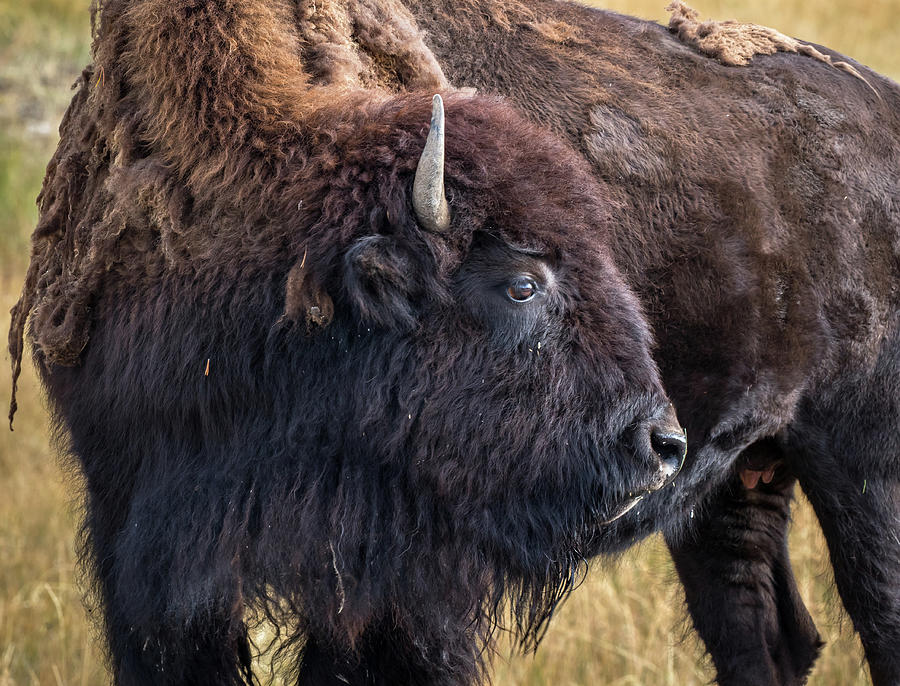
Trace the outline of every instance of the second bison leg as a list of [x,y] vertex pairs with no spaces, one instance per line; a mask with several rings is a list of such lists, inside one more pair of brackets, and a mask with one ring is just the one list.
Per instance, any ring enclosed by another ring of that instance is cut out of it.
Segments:
[[[788,555],[787,534],[794,480],[783,467],[779,467],[772,482],[748,490],[736,474],[703,510],[691,531],[681,540],[669,542],[675,565],[685,589],[687,604],[694,624],[713,660],[720,686],[796,686],[804,684],[822,645],[819,635],[797,589]],[[773,460],[779,457],[773,441],[765,441],[750,447],[750,451],[771,451]]]
[[805,403],[792,434],[798,453],[796,470],[802,486],[817,514],[828,545],[837,588],[864,647],[874,686],[897,686],[900,682],[900,576],[900,380],[900,335],[895,334],[894,345],[883,348],[874,369],[867,375],[847,379],[847,383],[828,395]]
[[[460,686],[477,682],[478,672],[475,642],[464,638],[464,631],[453,637],[448,631],[450,623],[415,639],[389,619],[368,628],[358,640],[353,651],[333,645],[321,635],[308,635],[302,653],[297,686],[393,686],[399,684],[414,686]],[[436,637],[442,637],[447,644],[438,645]]]

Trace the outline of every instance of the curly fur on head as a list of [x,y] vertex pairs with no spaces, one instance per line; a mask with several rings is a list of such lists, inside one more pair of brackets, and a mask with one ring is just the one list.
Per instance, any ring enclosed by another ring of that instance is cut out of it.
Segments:
[[[94,62],[81,75],[78,92],[61,125],[60,144],[49,166],[40,197],[41,218],[32,240],[32,258],[21,299],[13,309],[9,341],[14,373],[9,418],[11,429],[16,409],[16,385],[21,369],[25,323],[32,311],[35,340],[53,364],[74,365],[87,342],[87,312],[102,273],[108,269],[128,220],[138,220],[143,212],[150,215],[160,234],[161,247],[172,261],[185,249],[182,221],[187,196],[159,162],[131,163],[142,156],[143,136],[160,134],[137,129],[142,114],[130,99],[120,103],[125,72],[121,53],[126,39],[119,16],[125,13],[140,21],[140,4],[130,10],[119,2],[96,3],[92,9]],[[217,84],[224,87],[246,84],[249,92],[240,104],[249,120],[239,124],[225,113],[221,124],[245,127],[240,132],[223,127],[215,144],[221,145],[228,136],[258,136],[257,145],[266,134],[285,135],[310,102],[304,91],[308,83],[342,88],[447,89],[447,82],[406,8],[400,2],[354,2],[321,0],[316,3],[299,3],[294,9],[275,3],[245,8],[234,41],[252,41],[257,48],[252,55],[229,53],[223,64],[197,64],[190,73],[145,73],[148,78],[172,86],[179,98],[196,91],[199,79],[232,77],[235,82]],[[159,107],[163,126],[178,126],[179,144],[187,144],[201,134],[195,120],[176,122],[165,98],[157,98],[149,107]],[[141,206],[138,216],[112,202],[115,187],[126,187]],[[186,165],[218,155],[201,143]],[[225,169],[199,165],[211,179]],[[283,30],[291,24],[297,30],[291,34]],[[278,112],[282,121],[274,121],[270,115]],[[66,226],[78,217],[78,226]],[[201,108],[214,103],[193,103]]]

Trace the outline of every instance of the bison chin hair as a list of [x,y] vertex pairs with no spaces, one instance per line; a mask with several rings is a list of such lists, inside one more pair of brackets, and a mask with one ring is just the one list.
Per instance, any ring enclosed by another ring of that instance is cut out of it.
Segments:
[[[512,632],[523,651],[536,649],[557,606],[583,579],[593,519],[583,496],[571,493],[577,475],[566,471],[544,497],[505,498],[484,515],[484,500],[456,491],[452,501],[439,501],[435,490],[408,468],[409,460],[374,456],[338,418],[355,414],[350,408],[362,394],[340,393],[327,404],[309,402],[311,388],[327,387],[329,375],[339,374],[352,389],[372,373],[354,354],[345,368],[323,363],[359,338],[339,314],[314,345],[286,347],[298,334],[287,325],[264,332],[258,347],[282,350],[283,356],[264,356],[296,370],[290,377],[252,362],[240,341],[223,339],[215,348],[233,367],[243,394],[233,394],[234,378],[218,381],[214,367],[200,392],[216,414],[194,414],[180,393],[161,384],[129,406],[110,404],[104,387],[82,383],[108,364],[133,373],[135,364],[166,368],[153,354],[179,359],[191,336],[191,327],[145,351],[143,358],[124,357],[144,336],[131,320],[108,317],[97,323],[81,366],[49,368],[36,351],[68,455],[91,455],[91,461],[73,460],[84,473],[85,504],[81,550],[95,616],[103,617],[111,655],[128,653],[120,647],[135,635],[162,659],[185,627],[222,627],[219,633],[202,631],[203,640],[234,641],[231,651],[209,651],[241,660],[253,653],[246,636],[254,624],[266,618],[281,630],[279,654],[286,660],[306,651],[308,637],[323,638],[346,654],[357,654],[386,626],[418,641],[417,654],[434,668],[470,669],[472,679],[482,678],[497,632]],[[169,292],[157,296],[169,315],[193,321],[202,316],[183,300],[173,311]],[[262,383],[278,401],[278,413],[247,389]],[[87,426],[103,416],[105,432],[71,431],[71,426]],[[217,394],[228,393],[230,412],[219,420]],[[278,303],[275,295],[247,311],[262,314]],[[200,430],[209,421],[224,422],[227,433]],[[374,445],[390,444],[392,437],[365,432]],[[172,407],[174,412],[163,416],[143,403]],[[586,486],[616,479],[612,474],[584,480]],[[392,431],[406,415],[378,423]],[[136,422],[141,422],[143,441],[133,441]],[[152,302],[141,310],[152,317]]]

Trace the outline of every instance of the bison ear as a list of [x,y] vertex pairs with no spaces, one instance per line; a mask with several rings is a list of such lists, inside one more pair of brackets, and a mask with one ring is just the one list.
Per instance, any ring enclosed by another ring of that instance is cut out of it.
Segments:
[[318,327],[324,328],[330,323],[333,317],[333,303],[327,293],[320,288],[313,277],[305,267],[305,254],[304,259],[293,266],[288,274],[285,292],[285,307],[284,318],[296,323],[305,322],[308,334]]
[[415,321],[415,314],[411,299],[417,290],[416,267],[414,260],[395,238],[382,235],[373,235],[360,239],[350,247],[345,256],[345,287],[350,302],[356,309],[361,318],[378,326],[389,328],[413,328]]

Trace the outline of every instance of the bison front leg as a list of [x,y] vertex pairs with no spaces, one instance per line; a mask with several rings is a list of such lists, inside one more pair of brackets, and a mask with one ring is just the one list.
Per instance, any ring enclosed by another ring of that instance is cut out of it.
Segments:
[[[749,490],[736,474],[700,515],[687,539],[669,545],[684,591],[695,628],[703,639],[715,665],[718,683],[724,686],[797,686],[804,684],[822,645],[819,635],[797,589],[788,556],[787,533],[792,495],[795,479],[779,466],[771,483],[757,483]],[[750,451],[765,451],[776,457],[774,444],[764,442],[751,447]]]
[[[816,512],[828,545],[836,584],[845,607],[862,642],[869,665],[874,686],[897,686],[900,682],[900,607],[900,489],[897,477],[885,474],[883,469],[834,469],[818,467],[801,475],[801,483]],[[821,460],[821,455],[809,456],[809,464]],[[896,457],[900,452],[899,446],[891,457],[896,471]]]
[[[477,646],[463,627],[459,633],[451,632],[449,623],[422,637],[414,637],[390,620],[368,629],[352,650],[335,646],[322,636],[308,635],[301,657],[298,686],[394,686],[401,684],[412,686],[468,686],[478,681],[479,664]],[[435,640],[436,636],[441,636],[441,646]]]
[[883,349],[874,369],[867,377],[846,377],[852,383],[836,387],[833,393],[804,404],[801,415],[792,432],[797,454],[795,469],[805,492],[816,512],[828,545],[837,588],[864,648],[874,686],[897,686],[900,682],[900,496],[900,385],[897,380],[900,367],[900,335],[895,334],[894,344]]
[[221,602],[187,618],[158,612],[140,613],[140,605],[119,580],[113,580],[116,574],[115,553],[111,553],[104,566],[109,575],[102,575],[98,586],[103,597],[105,630],[109,663],[115,686],[249,686],[255,683],[251,668],[252,657],[246,628],[234,603]]
[[119,624],[112,630],[123,632],[111,641],[110,648],[115,685],[121,686],[248,686],[255,683],[251,666],[252,656],[244,625],[240,622],[231,621],[220,615],[212,615],[185,625],[167,624],[149,631],[142,631],[133,626],[127,627]]
[[145,566],[146,575],[137,575],[123,563],[121,521],[125,521],[121,502],[114,511],[111,500],[96,497],[91,500],[86,527],[86,554],[94,576],[94,599],[102,610],[107,656],[114,686],[246,686],[253,683],[250,646],[238,603],[224,598],[206,603],[202,609],[193,608],[180,611],[167,601],[171,579],[162,572],[174,566],[162,553],[157,567]]

